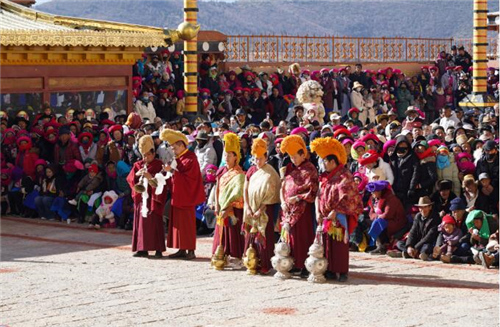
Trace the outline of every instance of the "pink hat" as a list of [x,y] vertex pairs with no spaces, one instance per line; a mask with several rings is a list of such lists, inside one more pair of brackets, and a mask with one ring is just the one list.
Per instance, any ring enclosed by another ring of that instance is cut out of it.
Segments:
[[293,129],[290,134],[291,135],[295,135],[301,133],[305,135],[308,135],[308,132],[306,128],[302,127],[298,127],[294,129]]

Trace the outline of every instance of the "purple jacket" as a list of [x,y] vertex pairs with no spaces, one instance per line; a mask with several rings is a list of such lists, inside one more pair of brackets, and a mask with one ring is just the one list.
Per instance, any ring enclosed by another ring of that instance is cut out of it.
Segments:
[[438,227],[438,231],[440,231],[443,238],[443,243],[449,245],[454,246],[458,244],[460,239],[462,236],[462,232],[460,228],[456,227],[455,227],[453,233],[449,234],[444,230],[443,225],[444,224],[440,224]]

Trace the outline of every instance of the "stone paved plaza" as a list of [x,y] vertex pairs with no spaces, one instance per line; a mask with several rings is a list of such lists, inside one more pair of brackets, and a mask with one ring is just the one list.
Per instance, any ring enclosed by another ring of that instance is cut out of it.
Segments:
[[245,271],[217,271],[210,269],[211,238],[198,238],[197,259],[191,262],[171,259],[155,260],[131,257],[130,232],[114,230],[89,231],[83,226],[17,218],[1,217],[0,325],[15,326],[250,326],[482,326],[499,326],[498,270],[485,270],[478,266],[460,265],[445,265],[438,262],[422,262],[373,256],[361,253],[351,254],[350,280],[346,283],[311,284],[298,278],[282,282],[270,276],[248,276]]

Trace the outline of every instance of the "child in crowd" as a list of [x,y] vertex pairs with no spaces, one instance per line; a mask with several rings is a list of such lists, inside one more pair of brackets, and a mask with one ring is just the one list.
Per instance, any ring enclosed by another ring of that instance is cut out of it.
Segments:
[[452,255],[455,251],[462,236],[462,231],[456,226],[456,222],[453,217],[449,215],[445,215],[442,219],[442,223],[438,226],[438,230],[440,233],[439,238],[442,239],[442,245],[438,246],[437,244],[435,248],[434,247],[433,256],[434,259],[439,259],[444,256],[449,258],[443,258],[444,262],[447,259],[448,263]]
[[88,169],[88,173],[82,179],[78,184],[77,193],[76,197],[72,200],[68,201],[69,204],[77,206],[77,210],[79,215],[78,220],[79,223],[84,223],[87,213],[88,209],[92,209],[93,206],[96,200],[100,197],[103,179],[102,173],[99,172],[99,167],[95,164],[91,164]]
[[95,214],[92,219],[88,227],[91,228],[100,229],[101,227],[108,228],[116,228],[115,216],[112,210],[114,204],[118,198],[118,195],[113,191],[105,191],[102,197],[102,202],[96,210]]

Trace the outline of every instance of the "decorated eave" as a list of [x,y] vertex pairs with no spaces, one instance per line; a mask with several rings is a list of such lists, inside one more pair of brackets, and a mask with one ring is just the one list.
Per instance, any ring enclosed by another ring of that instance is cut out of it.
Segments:
[[488,30],[498,32],[499,30],[499,24],[500,20],[499,17],[499,13],[498,11],[496,12],[492,12],[487,14],[488,22]]
[[157,47],[168,46],[176,42],[179,38],[178,32],[174,30],[166,30],[155,27],[96,20],[53,15],[41,12],[19,5],[7,0],[0,0],[0,45],[5,46],[61,46],[126,47]]

